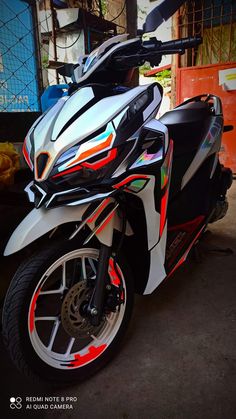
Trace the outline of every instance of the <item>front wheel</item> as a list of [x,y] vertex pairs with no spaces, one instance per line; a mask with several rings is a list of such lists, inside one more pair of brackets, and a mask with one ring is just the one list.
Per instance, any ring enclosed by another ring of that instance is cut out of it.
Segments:
[[13,279],[8,290],[3,309],[3,335],[5,344],[15,365],[25,374],[32,378],[39,378],[52,383],[63,384],[83,380],[104,366],[115,354],[128,325],[133,305],[133,286],[131,277],[126,265],[121,257],[116,263],[110,257],[109,270],[109,280],[106,293],[102,319],[98,325],[92,325],[86,313],[86,308],[96,284],[96,276],[99,252],[98,248],[78,247],[74,244],[63,242],[42,251],[20,266]]

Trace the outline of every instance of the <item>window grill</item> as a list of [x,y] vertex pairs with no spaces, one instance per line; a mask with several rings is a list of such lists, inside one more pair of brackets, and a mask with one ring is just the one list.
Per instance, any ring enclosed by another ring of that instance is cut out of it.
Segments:
[[36,42],[34,30],[35,24],[34,8],[27,1],[12,0],[11,2],[6,0],[0,0],[0,111],[5,112],[26,112],[24,111],[36,112],[40,110],[39,99],[38,67]]
[[179,37],[185,37],[199,35],[203,37],[203,43],[199,47],[187,51],[180,59],[180,66],[182,67],[206,65],[219,63],[236,62],[236,0],[198,0],[186,2],[184,6],[180,9],[179,22]]

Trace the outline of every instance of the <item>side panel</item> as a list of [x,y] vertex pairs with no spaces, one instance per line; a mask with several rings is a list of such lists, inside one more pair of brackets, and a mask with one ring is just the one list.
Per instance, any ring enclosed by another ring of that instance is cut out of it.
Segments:
[[167,223],[166,223],[164,231],[160,241],[150,252],[150,268],[148,281],[146,287],[144,291],[144,295],[149,294],[151,294],[166,277],[167,275],[164,264],[165,264],[165,252],[166,248],[167,228]]
[[182,190],[191,179],[206,159],[209,155],[217,153],[217,157],[220,150],[221,144],[223,125],[223,120],[222,116],[216,116],[211,118],[211,124],[208,131],[199,148],[193,160],[184,175],[182,181],[181,188]]
[[[171,140],[162,166],[157,167],[157,171],[156,176],[148,175],[149,181],[143,190],[138,193],[138,197],[142,200],[146,221],[147,231],[147,244],[150,257],[150,263],[148,279],[143,294],[151,294],[165,278],[167,276],[165,268],[165,258],[167,234],[167,210],[170,178],[171,174],[173,151],[173,141]],[[156,194],[161,194],[158,201]]]

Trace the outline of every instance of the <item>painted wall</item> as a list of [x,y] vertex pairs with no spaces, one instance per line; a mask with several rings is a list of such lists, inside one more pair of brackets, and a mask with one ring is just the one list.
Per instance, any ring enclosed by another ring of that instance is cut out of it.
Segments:
[[225,125],[234,125],[234,130],[223,134],[223,142],[220,155],[221,161],[224,165],[229,166],[236,174],[236,112],[235,114],[236,106],[236,90],[226,91],[220,83],[219,75],[219,71],[225,69],[236,68],[236,63],[232,63],[228,64],[223,64],[194,67],[190,67],[178,69],[177,74],[177,104],[178,104],[187,99],[200,94],[207,93],[215,94],[221,98],[223,104],[224,120]]

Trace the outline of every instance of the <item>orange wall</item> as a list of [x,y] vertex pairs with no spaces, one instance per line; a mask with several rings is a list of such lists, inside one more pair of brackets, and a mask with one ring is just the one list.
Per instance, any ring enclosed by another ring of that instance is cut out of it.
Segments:
[[215,94],[221,98],[223,105],[224,117],[225,125],[234,125],[235,129],[233,131],[223,134],[223,142],[220,157],[222,163],[232,169],[235,174],[236,172],[236,90],[232,91],[224,91],[221,85],[219,87],[219,78],[218,74],[219,70],[227,69],[236,67],[236,63],[231,63],[227,64],[222,64],[194,67],[179,68],[177,71],[177,90],[176,95],[178,104],[190,97],[205,93]]

